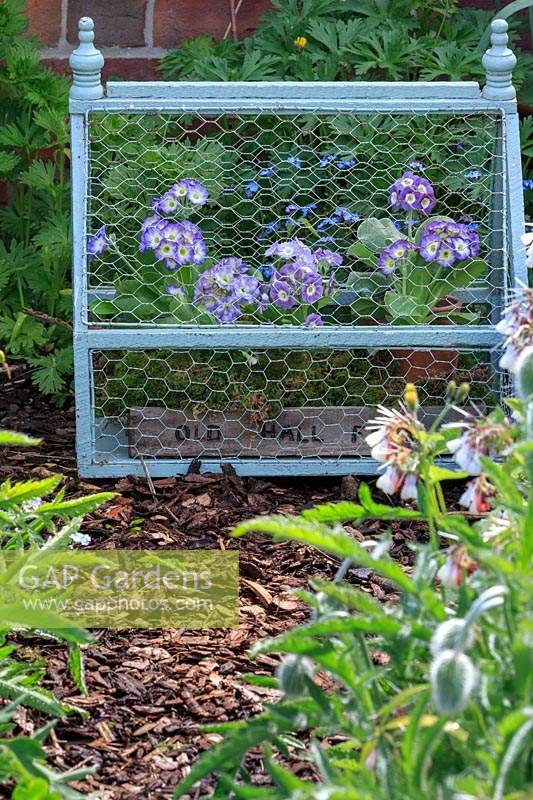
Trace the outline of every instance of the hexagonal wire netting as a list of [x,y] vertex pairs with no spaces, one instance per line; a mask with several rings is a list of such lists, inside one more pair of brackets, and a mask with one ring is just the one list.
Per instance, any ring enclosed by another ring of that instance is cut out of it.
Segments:
[[[114,245],[88,263],[88,286],[95,294],[87,310],[86,323],[101,326],[177,326],[202,324],[303,325],[310,314],[319,313],[324,323],[341,325],[428,322],[434,305],[440,308],[439,322],[487,322],[500,308],[510,280],[505,260],[505,194],[502,152],[502,120],[499,111],[467,114],[433,113],[328,114],[317,110],[315,114],[119,114],[94,112],[90,118],[90,169],[88,231],[95,234],[104,223]],[[349,250],[357,241],[361,222],[373,217],[388,218],[402,240],[429,216],[438,215],[460,224],[479,236],[479,255],[452,264],[431,259],[425,269],[377,270],[377,249],[363,237],[356,252]],[[390,207],[390,186],[406,173],[418,175],[435,193],[427,212]],[[305,275],[295,276],[289,251],[271,254],[276,242],[298,239],[315,253],[329,253],[319,265],[320,280],[303,287]],[[215,296],[200,274],[229,257],[239,259],[241,301],[235,302],[227,285],[217,286]],[[198,181],[206,191],[196,204],[172,195],[183,180]],[[419,308],[392,308],[385,294],[391,290],[420,297]],[[278,269],[291,290],[288,298],[276,296],[271,277]],[[448,302],[447,294],[461,292],[461,315],[456,301]],[[153,228],[161,218],[164,228]]]
[[[249,347],[247,330],[268,327],[355,326],[428,323],[439,324],[489,323],[498,316],[511,284],[506,248],[506,193],[503,152],[504,127],[501,112],[443,113],[325,113],[318,110],[304,114],[92,113],[89,117],[88,233],[94,237],[105,226],[103,252],[89,248],[86,279],[89,295],[84,322],[92,329],[211,327],[213,345],[210,349],[141,348],[92,351],[90,361],[95,459],[102,462],[145,459],[233,461],[245,459],[365,459],[364,426],[379,404],[391,405],[400,400],[406,379],[416,381],[428,419],[438,411],[450,377],[471,383],[473,401],[481,408],[498,402],[502,388],[491,349],[439,347],[385,347],[357,348],[312,345],[304,349]],[[389,271],[379,255],[395,239],[412,238],[428,217],[443,218],[457,236],[477,236],[477,250],[453,259],[453,266],[429,257],[420,265],[401,258]],[[406,174],[416,176],[419,188],[434,194],[430,209],[407,211],[391,205],[391,186]],[[242,327],[242,343],[231,349],[217,347],[217,332],[230,324]],[[364,223],[372,218],[387,219],[388,230],[364,237]],[[395,298],[415,294],[421,302],[413,309],[395,308]],[[194,203],[178,189],[187,184],[200,190]],[[281,250],[279,243],[296,241],[300,251]],[[286,286],[288,300],[276,291],[276,280]],[[232,284],[239,280],[243,294],[236,300]]]

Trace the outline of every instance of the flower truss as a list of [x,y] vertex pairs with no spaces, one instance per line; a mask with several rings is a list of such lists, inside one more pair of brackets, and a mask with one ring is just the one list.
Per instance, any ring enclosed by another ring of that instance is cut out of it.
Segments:
[[[459,499],[459,504],[473,514],[488,517],[482,531],[484,541],[511,534],[514,528],[513,513],[508,510],[504,512],[498,506],[498,489],[491,478],[490,462],[513,457],[520,425],[526,424],[522,403],[533,399],[533,290],[524,287],[506,310],[496,329],[505,337],[502,367],[518,374],[517,387],[520,400],[511,401],[516,419],[512,420],[499,408],[486,415],[466,412],[457,404],[464,401],[468,393],[468,385],[457,388],[454,382],[450,383],[443,412],[429,430],[419,421],[416,388],[407,386],[405,400],[396,411],[379,406],[379,415],[369,423],[366,441],[371,449],[371,454],[382,466],[383,473],[377,481],[377,487],[388,494],[400,493],[402,500],[418,500],[420,483],[430,475],[437,456],[452,456],[461,472],[457,473],[445,470],[438,473],[448,478],[471,476]],[[455,559],[451,559],[444,565],[441,577],[444,582],[457,583],[458,567]],[[463,417],[458,421],[444,423],[447,412],[452,410]]]
[[109,248],[110,242],[106,232],[106,225],[104,224],[96,233],[88,238],[87,251],[89,258],[100,256]]
[[417,419],[415,410],[407,408],[403,403],[398,410],[391,410],[379,405],[380,415],[368,424],[369,433],[365,439],[371,450],[371,456],[384,466],[384,471],[376,483],[377,487],[387,494],[393,494],[399,491],[402,500],[417,500],[417,484],[420,461],[418,442],[419,434],[424,428]]
[[233,257],[228,257],[220,260],[202,273],[196,282],[194,297],[195,303],[202,303],[206,310],[211,313],[219,323],[227,323],[236,321],[243,314],[244,308],[260,300],[264,296],[259,281],[251,275],[251,268],[240,259]]
[[[368,218],[358,229],[359,243],[348,251],[359,257],[366,255],[366,261],[390,279],[383,283],[382,298],[376,298],[376,312],[399,325],[431,321],[438,310],[438,304],[456,288],[462,288],[473,280],[483,276],[487,265],[480,258],[480,239],[473,221],[456,222],[447,217],[428,217],[435,209],[437,202],[433,185],[428,179],[408,170],[389,187],[389,202],[393,212],[406,211],[406,220]],[[381,251],[379,243],[385,238],[389,242]],[[405,235],[399,237],[399,230],[405,230]]]

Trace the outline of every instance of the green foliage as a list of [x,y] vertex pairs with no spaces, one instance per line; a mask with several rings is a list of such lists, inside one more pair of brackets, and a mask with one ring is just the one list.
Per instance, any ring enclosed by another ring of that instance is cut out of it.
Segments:
[[[458,7],[456,0],[437,3],[432,0],[412,2],[393,0],[342,0],[327,2],[320,0],[280,0],[273,3],[274,12],[266,16],[253,35],[239,42],[227,41],[216,42],[205,36],[185,41],[179,48],[168,53],[159,64],[162,77],[167,80],[451,80],[484,80],[481,58],[488,42],[488,27],[494,11]],[[513,77],[516,87],[523,87],[524,103],[532,104],[531,56],[516,48],[517,37],[522,21],[515,16],[509,19],[512,45],[519,59]],[[533,158],[528,151],[531,125],[526,119],[523,124],[525,177],[533,181]],[[533,216],[533,187],[526,190],[526,207],[529,218]],[[305,37],[307,43],[301,48],[294,41],[299,37]]]
[[17,0],[5,0],[0,9],[0,59],[3,65],[0,75],[0,177],[5,184],[8,201],[0,210],[0,345],[11,359],[24,359],[32,369],[32,377],[39,389],[60,399],[67,397],[72,358],[69,325],[64,322],[70,318],[69,274],[70,256],[69,144],[67,110],[68,80],[40,64],[37,44],[25,36],[27,26],[24,3]]
[[[214,796],[223,800],[237,797],[267,800],[315,800],[319,797],[360,800],[474,800],[526,800],[533,788],[531,767],[533,718],[531,669],[533,619],[531,570],[533,489],[526,459],[533,429],[522,423],[510,430],[501,413],[477,424],[501,427],[506,455],[503,465],[482,457],[483,472],[495,490],[494,509],[488,517],[474,523],[443,507],[440,481],[451,477],[447,470],[435,468],[434,459],[458,433],[436,421],[430,430],[417,429],[419,512],[375,503],[366,484],[360,487],[359,502],[322,505],[296,516],[260,517],[237,526],[235,537],[258,531],[271,534],[275,540],[292,540],[321,550],[343,561],[333,582],[312,580],[312,591],[304,595],[312,609],[310,621],[253,647],[253,655],[279,653],[283,656],[275,676],[280,698],[256,718],[216,727],[223,740],[201,758],[175,792],[177,798],[189,793],[197,782],[213,772],[218,777]],[[413,545],[414,564],[406,571],[389,556],[390,532],[376,541],[356,542],[344,522],[356,526],[369,519],[387,520],[425,516],[430,533],[430,543]],[[352,565],[366,568],[389,581],[398,599],[384,605],[348,580]],[[257,759],[259,747],[271,785],[255,785],[246,768],[247,755],[252,748]],[[317,778],[302,780],[290,771],[294,762],[308,762]],[[416,416],[416,394],[406,393],[407,408]],[[443,554],[438,535],[452,539],[452,548]],[[447,408],[457,401],[457,389],[450,387]],[[532,416],[518,401],[514,403],[522,419]]]
[[[205,36],[186,42],[163,58],[160,67],[164,79],[209,80],[337,80],[366,79],[396,80],[437,79],[445,80],[482,79],[481,59],[484,49],[480,41],[493,14],[488,11],[458,8],[455,0],[438,3],[428,0],[413,2],[382,0],[280,0],[273,3],[274,9],[251,36],[240,42],[223,41],[217,43]],[[519,51],[519,63],[516,75],[518,84],[523,82],[532,59]],[[512,39],[516,43],[515,32],[519,23],[511,21]],[[303,47],[294,44],[299,36],[307,40]]]
[[[58,773],[46,765],[46,754],[42,746],[54,725],[54,720],[30,736],[15,735],[12,719],[20,706],[30,708],[56,719],[84,712],[60,700],[39,684],[46,671],[43,663],[23,661],[16,657],[16,647],[6,639],[13,629],[22,637],[27,633],[34,636],[36,626],[39,634],[67,644],[69,648],[68,662],[72,678],[81,692],[86,693],[81,645],[94,641],[88,632],[71,626],[52,612],[39,612],[38,618],[33,610],[0,608],[0,697],[6,704],[0,707],[0,786],[17,783],[11,797],[15,800],[75,800],[84,796],[70,787],[71,782],[81,780],[92,772],[91,768]],[[62,476],[55,475],[42,479],[14,483],[8,480],[0,485],[0,567],[3,571],[11,569],[1,554],[7,550],[21,549],[37,558],[44,548],[67,548],[71,537],[79,531],[83,516],[111,498],[112,493],[102,493],[86,497],[65,500],[63,490],[56,491]],[[0,430],[0,446],[36,446],[39,441],[17,433]],[[47,623],[53,631],[47,632]]]

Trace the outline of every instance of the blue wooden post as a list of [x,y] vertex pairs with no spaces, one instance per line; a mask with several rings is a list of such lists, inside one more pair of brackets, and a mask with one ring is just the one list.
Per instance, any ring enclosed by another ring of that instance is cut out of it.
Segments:
[[80,43],[78,47],[71,55],[69,61],[73,74],[73,82],[70,93],[70,98],[85,100],[100,99],[104,94],[103,87],[101,83],[101,70],[104,65],[104,58],[100,51],[94,47],[94,24],[92,19],[88,17],[82,17],[79,21],[79,29],[78,34]]
[[104,57],[94,46],[94,23],[88,16],[79,20],[79,46],[71,55],[69,60],[73,73],[73,83],[70,91],[71,113],[71,164],[73,263],[72,275],[74,310],[74,357],[77,441],[77,456],[81,475],[86,473],[93,463],[95,450],[93,416],[94,412],[91,362],[91,353],[88,347],[87,298],[87,256],[86,251],[87,229],[87,196],[89,172],[88,155],[88,113],[72,109],[72,102],[78,100],[96,100],[102,98],[104,94],[101,78],[101,70],[104,64]]

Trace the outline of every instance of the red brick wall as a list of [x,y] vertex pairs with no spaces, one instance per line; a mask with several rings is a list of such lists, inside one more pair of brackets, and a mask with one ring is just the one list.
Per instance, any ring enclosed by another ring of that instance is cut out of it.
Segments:
[[[154,66],[168,49],[176,47],[183,39],[205,34],[220,38],[231,35],[230,0],[27,0],[30,28],[43,44],[42,58],[62,71],[68,71],[68,57],[77,41],[77,23],[80,16],[91,16],[95,22],[96,45],[102,50],[106,58],[104,77],[109,76],[140,80],[159,78]],[[264,12],[271,8],[269,0],[242,0],[237,16],[237,31],[241,38],[253,30]],[[240,0],[233,0],[238,8]]]
[[[68,72],[68,57],[77,41],[76,31],[79,17],[87,15],[95,20],[97,46],[103,51],[106,58],[104,79],[110,76],[133,80],[156,79],[160,76],[154,67],[167,50],[176,47],[183,39],[203,34],[219,38],[230,35],[230,0],[26,0],[31,30],[43,43],[42,58],[63,72]],[[238,9],[237,19],[238,36],[242,37],[251,32],[265,12],[271,8],[269,0],[233,0]],[[461,0],[461,5],[494,10],[507,4],[507,0]]]

